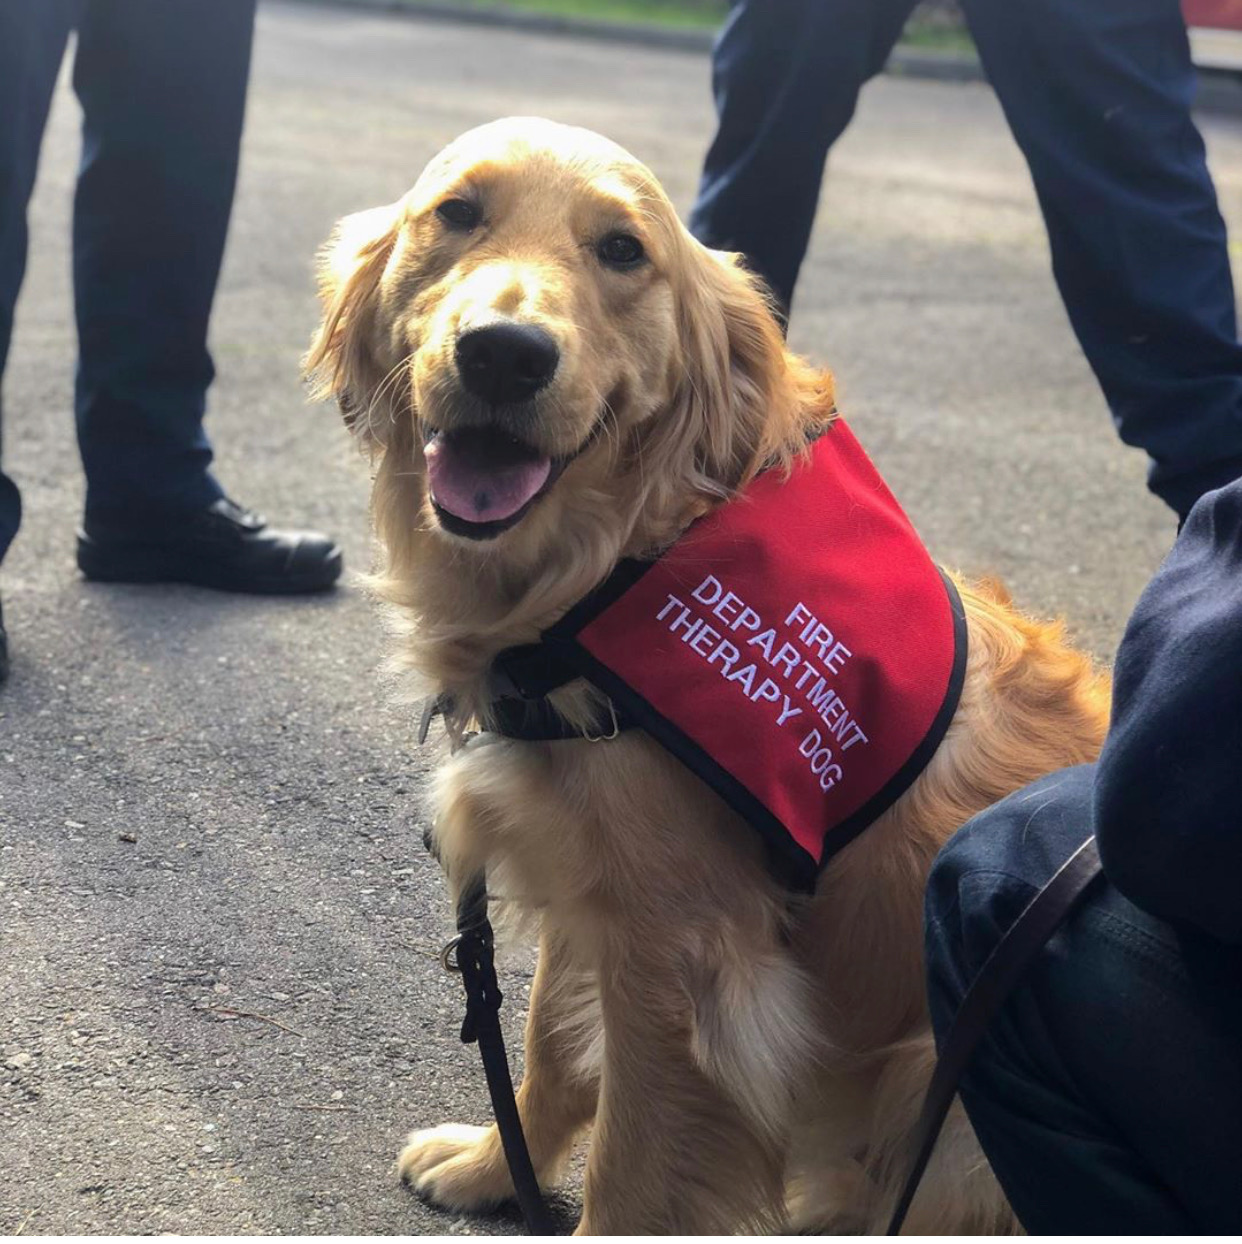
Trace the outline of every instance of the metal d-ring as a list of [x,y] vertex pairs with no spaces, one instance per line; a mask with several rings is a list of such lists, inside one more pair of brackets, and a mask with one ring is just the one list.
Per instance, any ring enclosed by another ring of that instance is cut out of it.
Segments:
[[606,735],[593,735],[589,733],[583,734],[587,742],[596,743],[613,740],[618,737],[620,730],[618,716],[613,702],[609,697],[608,705],[612,723],[612,730]]
[[459,933],[450,939],[441,950],[439,956],[439,961],[442,968],[447,974],[461,974],[462,968],[454,956],[462,940],[462,935]]

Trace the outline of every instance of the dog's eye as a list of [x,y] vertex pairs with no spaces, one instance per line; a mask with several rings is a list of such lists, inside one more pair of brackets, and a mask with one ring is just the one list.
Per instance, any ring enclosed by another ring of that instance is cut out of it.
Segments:
[[611,267],[624,269],[635,267],[645,259],[645,252],[641,242],[631,235],[619,232],[608,235],[600,241],[597,247],[597,254],[601,262]]
[[436,208],[436,213],[446,224],[455,229],[467,231],[471,230],[479,224],[481,216],[478,208],[466,199],[455,198],[446,200]]

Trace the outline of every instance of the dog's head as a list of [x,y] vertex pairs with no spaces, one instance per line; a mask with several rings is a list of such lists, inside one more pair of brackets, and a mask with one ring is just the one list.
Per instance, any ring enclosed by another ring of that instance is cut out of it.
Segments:
[[792,454],[811,407],[823,414],[831,404],[830,381],[789,356],[764,296],[731,257],[707,250],[687,234],[651,172],[616,145],[588,131],[521,117],[471,130],[436,156],[400,202],[342,220],[322,257],[321,282],[325,314],[306,362],[321,394],[334,394],[352,428],[379,453],[407,512],[401,520],[464,547],[528,557],[583,522],[609,525],[622,547],[635,538],[657,541],[747,481],[763,463]]

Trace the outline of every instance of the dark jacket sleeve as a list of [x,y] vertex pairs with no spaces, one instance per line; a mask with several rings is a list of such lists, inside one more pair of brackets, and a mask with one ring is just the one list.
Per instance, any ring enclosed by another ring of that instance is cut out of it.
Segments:
[[1098,766],[1095,793],[1096,832],[1106,876],[1133,903],[1162,918],[1191,922],[1220,940],[1242,944],[1242,479],[1199,500],[1171,553],[1139,600],[1123,638],[1116,661],[1112,726]]

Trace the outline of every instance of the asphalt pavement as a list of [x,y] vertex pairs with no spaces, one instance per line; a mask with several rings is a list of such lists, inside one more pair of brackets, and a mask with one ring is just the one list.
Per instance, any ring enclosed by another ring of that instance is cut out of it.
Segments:
[[[68,210],[77,155],[77,113],[66,79],[57,91],[31,216],[31,261],[6,383],[6,462],[26,495],[26,524],[0,575],[15,668],[0,698],[0,1232],[435,1233],[515,1230],[513,1217],[462,1221],[424,1208],[395,1182],[393,1163],[407,1129],[447,1120],[484,1122],[489,1110],[474,1052],[458,1045],[459,996],[433,958],[449,927],[443,884],[419,843],[431,750],[415,748],[413,711],[395,704],[378,671],[387,644],[372,606],[354,585],[312,601],[236,599],[187,588],[94,586],[79,580],[71,556],[83,491],[70,419],[74,346],[68,270]],[[1057,298],[1038,212],[1025,169],[987,87],[887,79],[867,88],[855,124],[833,155],[813,251],[795,306],[792,343],[837,371],[842,406],[940,559],[970,572],[999,573],[1032,611],[1064,615],[1082,644],[1109,660],[1136,595],[1174,538],[1174,516],[1145,494],[1143,456],[1121,446]],[[239,199],[212,333],[219,374],[209,416],[221,477],[235,497],[277,519],[335,532],[353,571],[368,566],[367,472],[330,409],[305,403],[297,366],[316,319],[311,258],[338,215],[397,198],[446,139],[503,114],[538,113],[602,130],[651,164],[684,210],[713,126],[705,56],[271,1],[261,7]],[[1226,218],[1242,231],[1242,121],[1204,119]],[[516,1037],[531,961],[519,952],[505,971]]]

